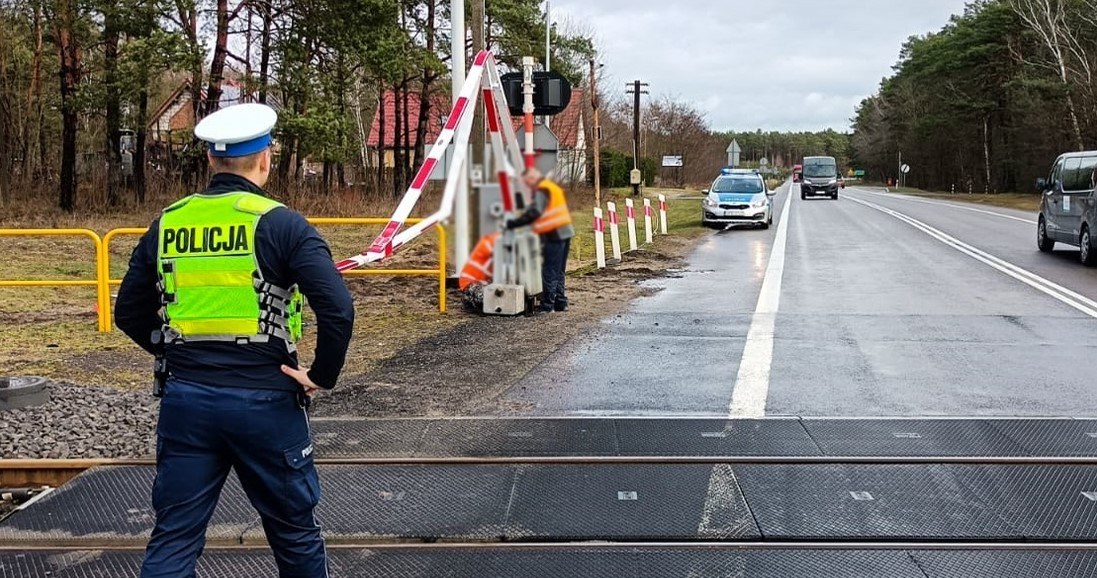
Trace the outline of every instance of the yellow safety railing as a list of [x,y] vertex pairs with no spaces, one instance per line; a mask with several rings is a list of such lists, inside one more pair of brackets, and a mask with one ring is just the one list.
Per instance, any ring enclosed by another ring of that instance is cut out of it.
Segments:
[[98,312],[98,328],[100,332],[110,331],[110,323],[109,314],[103,313],[109,310],[110,304],[109,290],[101,256],[103,251],[103,241],[96,232],[88,229],[0,229],[0,236],[9,237],[28,237],[51,236],[86,237],[92,240],[95,253],[96,273],[95,279],[75,280],[0,280],[0,287],[53,287],[76,286],[90,286],[96,288],[96,300]]
[[[48,236],[65,236],[86,237],[92,239],[95,252],[96,278],[81,280],[0,280],[0,287],[11,287],[90,286],[96,288],[98,316],[98,331],[109,332],[112,328],[112,307],[110,287],[121,284],[121,279],[112,279],[110,275],[110,244],[116,237],[124,235],[143,235],[148,228],[118,228],[107,232],[102,238],[94,231],[87,229],[0,229],[0,236],[21,236],[25,237]],[[438,267],[429,269],[384,269],[376,268],[345,271],[344,276],[353,277],[377,275],[416,276],[428,276],[437,277],[439,294],[439,312],[446,312],[446,254],[447,250],[445,228],[440,224],[435,226],[438,243]],[[384,225],[390,221],[385,218],[309,218],[313,225]],[[414,224],[422,219],[408,219],[405,223]]]

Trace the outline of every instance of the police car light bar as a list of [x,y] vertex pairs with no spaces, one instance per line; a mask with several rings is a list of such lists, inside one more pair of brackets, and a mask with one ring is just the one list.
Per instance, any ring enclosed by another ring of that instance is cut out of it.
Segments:
[[[514,207],[513,184],[517,174],[513,166],[522,166],[521,153],[502,91],[502,84],[491,52],[485,50],[478,54],[448,117],[444,128],[385,227],[364,252],[336,263],[336,268],[342,272],[385,259],[401,247],[436,225],[449,219],[452,214],[456,198],[457,185],[465,173],[464,167],[468,157],[473,115],[472,111],[477,103],[477,91],[482,92],[493,148],[493,157],[504,161],[498,175],[503,195],[503,203],[508,212]],[[450,170],[451,176],[446,181],[439,209],[415,225],[401,231],[406,221],[415,207],[430,176],[442,158],[451,142],[455,145]]]

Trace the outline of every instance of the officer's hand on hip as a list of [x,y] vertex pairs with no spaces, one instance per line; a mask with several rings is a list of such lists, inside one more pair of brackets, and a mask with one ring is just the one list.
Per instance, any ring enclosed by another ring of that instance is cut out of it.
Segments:
[[308,368],[292,368],[286,365],[281,365],[282,372],[291,377],[299,383],[307,396],[312,397],[320,388],[308,377]]

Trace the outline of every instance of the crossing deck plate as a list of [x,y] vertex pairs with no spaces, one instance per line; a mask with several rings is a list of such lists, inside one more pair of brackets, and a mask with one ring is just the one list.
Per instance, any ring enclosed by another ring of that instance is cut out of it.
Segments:
[[965,466],[948,466],[964,484],[983,502],[992,505],[999,515],[1018,530],[1027,538],[1035,540],[1097,540],[1097,503],[1087,495],[1097,491],[1097,466],[1023,465]]
[[829,464],[825,465],[747,465],[736,467],[740,486],[764,536],[768,539],[843,539],[974,540],[1019,539],[1022,533],[1003,520],[993,506],[980,500],[952,471],[942,465],[868,465]]
[[[637,548],[610,548],[591,546],[547,549],[499,548],[476,549],[458,548],[434,548],[406,550],[328,549],[331,575],[364,578],[603,578],[609,576],[636,578],[725,578],[729,576],[749,576],[753,578],[874,578],[925,578],[908,554],[901,550],[877,551],[848,551]],[[141,551],[47,551],[12,552],[0,554],[0,578],[138,578],[141,560]],[[272,556],[267,549],[235,549],[231,550],[207,550],[198,563],[197,574],[204,578],[269,578],[278,574]]]
[[621,455],[655,455],[676,456],[737,455],[806,456],[820,455],[820,451],[797,419],[761,419],[757,420],[699,419],[680,420],[670,419],[617,420],[617,434]]
[[917,419],[887,419],[851,420],[845,419],[804,419],[802,423],[807,431],[826,455],[843,456],[1010,456],[1023,455],[1024,451],[1017,443],[1007,437],[988,420]]
[[[147,542],[155,522],[155,517],[151,504],[151,490],[155,473],[155,468],[142,466],[105,466],[88,470],[26,509],[13,514],[0,523],[0,544],[96,545],[118,543]],[[234,474],[230,475],[207,530],[207,541],[211,543],[238,543],[240,534],[259,518],[248,502]]]
[[1053,419],[1033,419],[1029,420],[995,420],[990,422],[1005,435],[1018,443],[1028,455],[1041,456],[1097,456],[1097,420]]

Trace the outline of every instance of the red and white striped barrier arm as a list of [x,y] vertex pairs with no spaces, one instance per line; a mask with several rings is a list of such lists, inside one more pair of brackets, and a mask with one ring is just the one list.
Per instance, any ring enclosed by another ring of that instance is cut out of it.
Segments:
[[516,136],[513,129],[513,124],[505,98],[497,68],[493,60],[488,60],[481,84],[482,97],[484,102],[487,126],[493,151],[493,157],[498,164],[497,176],[500,187],[504,211],[509,213],[515,210],[515,191],[512,185],[516,176],[515,167],[521,166],[522,160]]
[[[443,195],[443,201],[439,210],[402,234],[398,233],[414,209],[431,174],[444,155],[448,146],[463,126],[468,125],[465,132],[469,132],[477,90],[487,62],[493,60],[490,51],[481,51],[476,57],[443,129],[426,159],[415,176],[410,186],[387,224],[365,252],[336,263],[336,268],[341,272],[356,268],[388,257],[399,247],[450,216],[453,209],[453,197],[458,179],[447,179],[446,191],[454,190],[449,196]],[[458,163],[458,157],[467,156],[467,146],[457,146],[450,171],[458,170],[462,165]],[[463,140],[458,138],[458,144],[467,144],[467,133]]]

